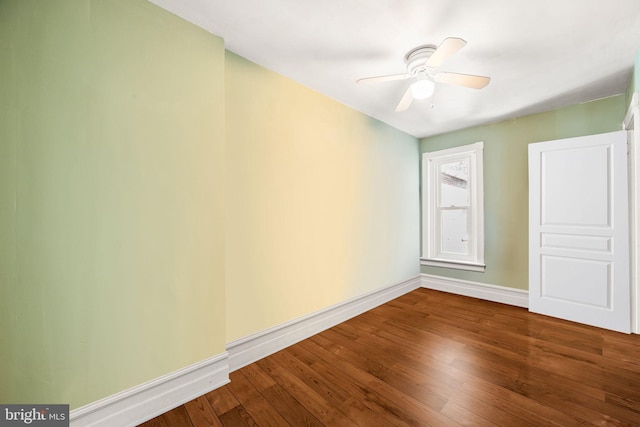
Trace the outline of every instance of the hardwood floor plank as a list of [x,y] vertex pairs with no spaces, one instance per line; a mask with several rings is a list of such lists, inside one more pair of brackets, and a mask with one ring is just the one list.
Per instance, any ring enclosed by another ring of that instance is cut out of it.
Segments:
[[184,404],[186,410],[193,425],[198,426],[206,426],[223,427],[222,423],[219,420],[209,403],[209,402],[205,396],[201,396]]
[[300,353],[290,349],[284,349],[279,355],[281,358],[280,363],[285,366],[311,389],[324,399],[329,405],[338,405],[348,398],[349,394],[338,384],[330,382],[324,378],[312,367],[297,357]]
[[272,386],[276,384],[275,380],[272,378],[265,372],[255,363],[253,363],[237,371],[230,374],[230,380],[233,381],[233,377],[237,375],[242,375],[259,391],[265,390]]
[[526,399],[518,399],[517,401],[494,394],[490,393],[479,393],[481,389],[469,384],[465,384],[461,389],[459,394],[454,397],[453,401],[462,405],[470,411],[491,421],[499,425],[504,425],[509,423],[513,423],[524,426],[550,426],[557,427],[562,425],[552,421],[553,418],[549,419],[546,415],[551,414],[554,418],[558,413],[540,412],[535,406],[527,405]]
[[[387,425],[451,425],[450,420],[444,417],[396,389],[385,384],[382,380],[371,373],[351,363],[353,355],[344,351],[343,347],[337,347],[331,352],[327,352],[323,357],[340,370],[343,380],[347,378],[355,386],[351,391],[353,396],[358,399],[376,415],[386,420]],[[321,342],[325,339],[321,335],[317,335],[308,340],[315,343],[317,341]],[[326,351],[321,344],[317,346],[317,351],[321,354]]]
[[[228,386],[239,401],[244,409],[255,423],[260,426],[276,427],[289,424],[279,413],[262,394],[251,382],[244,372],[238,371],[230,375],[231,382]],[[275,383],[268,386],[269,387],[275,385]]]
[[189,417],[186,409],[184,405],[182,405],[140,425],[142,426],[147,427],[194,427]]
[[209,403],[211,407],[217,415],[221,415],[232,410],[240,405],[240,403],[229,387],[221,387],[206,394],[205,393],[205,397]]
[[324,425],[306,408],[292,396],[279,384],[275,385],[264,390],[263,394],[268,401],[275,407],[283,418],[292,426],[301,426],[308,427]]
[[511,402],[529,412],[547,420],[540,425],[567,426],[581,425],[585,423],[582,419],[567,414],[554,408],[544,405],[538,401],[521,394],[485,381],[470,379],[463,387],[465,392],[481,396],[488,395],[492,395],[499,399]]
[[640,335],[627,335],[614,333],[610,331],[602,331],[603,345],[602,355],[616,365],[622,368],[637,371],[640,366],[640,357],[638,357],[637,353],[629,352],[630,344],[633,344],[635,348],[640,349]]
[[167,415],[165,414],[161,414],[161,415],[154,418],[143,423],[138,426],[142,427],[170,427],[169,421],[167,419]]
[[351,397],[340,404],[338,408],[338,412],[335,413],[335,418],[328,423],[327,426],[340,426],[351,427],[355,426],[366,427],[388,427],[389,425],[385,418],[378,415],[363,403],[363,401],[359,398]]
[[[333,354],[338,357],[332,359],[333,364],[359,383],[365,386],[364,390],[365,394],[364,398],[366,403],[376,410],[381,412],[394,425],[452,425],[452,421],[427,405],[389,384],[382,378],[388,378],[387,368],[374,366],[373,370],[369,365],[370,361],[367,356],[361,356],[343,347]],[[325,331],[321,335],[328,335],[330,331]],[[312,340],[318,337],[311,337]]]
[[470,411],[464,406],[459,405],[453,401],[448,401],[447,403],[441,412],[462,426],[483,427],[497,427],[498,425],[482,417],[481,417]]
[[237,406],[221,415],[220,418],[221,423],[226,426],[242,426],[255,427],[260,426],[253,419],[247,411],[241,406]]
[[367,354],[374,357],[378,360],[384,360],[385,369],[377,369],[371,373],[385,383],[412,396],[417,400],[438,411],[443,407],[447,400],[441,393],[452,389],[445,387],[444,383],[433,380],[427,376],[406,366],[396,358],[392,358],[382,350],[381,339],[372,340],[370,336],[364,336],[350,344],[351,349],[355,352],[356,355]]
[[266,426],[354,426],[369,427],[398,426],[551,426],[640,426],[640,335],[626,335],[535,314],[521,308],[420,288],[230,374],[231,383],[145,423],[143,427]]
[[288,366],[288,360],[283,356],[283,352],[279,352],[256,363],[278,382],[277,386],[281,388],[294,400],[299,403],[301,408],[303,408],[316,419],[324,423],[328,416],[335,406],[329,402],[290,370]]
[[295,351],[298,352],[300,358],[308,361],[310,365],[316,372],[321,373],[326,380],[341,385],[350,397],[340,404],[339,408],[344,415],[353,420],[355,425],[372,426],[378,425],[389,426],[389,422],[384,422],[384,414],[380,414],[379,407],[367,400],[367,387],[353,378],[349,377],[347,373],[337,367],[334,362],[334,355],[329,352],[323,347],[317,346],[312,340],[305,340],[295,347]]

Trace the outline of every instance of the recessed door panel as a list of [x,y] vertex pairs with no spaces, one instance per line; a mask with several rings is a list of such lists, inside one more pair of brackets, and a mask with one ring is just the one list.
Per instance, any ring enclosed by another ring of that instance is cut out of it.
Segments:
[[543,256],[541,268],[541,297],[569,303],[577,303],[599,308],[611,309],[610,297],[612,286],[611,263],[605,262],[572,258],[551,256]]
[[541,197],[542,209],[542,225],[583,225],[599,227],[610,227],[610,215],[612,172],[610,154],[611,147],[605,146],[597,146],[581,149],[571,148],[555,150],[541,153],[542,193]]
[[612,245],[612,236],[593,236],[562,234],[542,234],[542,248],[562,249],[573,250],[591,251],[611,253]]

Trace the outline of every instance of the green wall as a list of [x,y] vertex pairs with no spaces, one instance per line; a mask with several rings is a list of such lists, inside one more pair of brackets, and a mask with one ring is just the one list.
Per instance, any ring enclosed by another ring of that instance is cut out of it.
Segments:
[[634,65],[629,83],[625,92],[626,98],[625,97],[627,106],[630,105],[633,93],[640,91],[640,49],[638,49],[634,62]]
[[4,403],[70,403],[73,409],[225,351],[223,179],[224,113],[224,41],[142,0],[0,0],[0,401]]
[[423,139],[419,142],[421,152],[433,151],[477,142],[484,141],[484,198],[485,220],[485,255],[486,271],[482,273],[422,266],[421,272],[430,274],[522,289],[528,289],[528,182],[527,147],[529,143],[621,130],[621,124],[627,108],[624,94],[548,112],[536,114],[492,124],[484,125]]
[[632,79],[634,91],[640,91],[640,49],[638,49],[635,60],[633,76],[633,79]]
[[368,117],[286,78],[228,52],[226,62],[227,216],[226,264],[227,282],[227,340],[233,341],[374,290],[415,277],[419,272],[419,155],[417,139]]

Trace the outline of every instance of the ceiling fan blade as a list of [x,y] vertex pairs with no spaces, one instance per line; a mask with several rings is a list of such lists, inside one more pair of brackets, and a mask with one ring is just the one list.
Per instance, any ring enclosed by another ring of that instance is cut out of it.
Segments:
[[465,40],[458,38],[446,38],[438,47],[433,53],[427,61],[425,66],[434,68],[438,67],[443,63],[449,58],[456,53],[465,46],[467,42]]
[[404,111],[408,109],[412,102],[413,98],[411,91],[411,87],[409,87],[403,96],[395,110],[397,112],[399,112]]
[[491,79],[489,77],[456,73],[443,72],[435,75],[433,79],[437,82],[449,84],[462,86],[475,89],[479,89],[483,88],[488,85]]
[[399,80],[407,79],[413,75],[406,73],[403,74],[398,74],[381,76],[362,78],[356,81],[357,84],[363,84],[376,83],[388,81]]

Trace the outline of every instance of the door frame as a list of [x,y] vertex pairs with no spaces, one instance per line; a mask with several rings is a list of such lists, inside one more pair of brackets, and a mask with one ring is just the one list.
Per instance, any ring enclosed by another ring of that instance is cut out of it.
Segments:
[[629,244],[630,256],[631,305],[631,310],[632,322],[631,329],[633,333],[640,334],[640,328],[640,218],[640,198],[637,193],[640,189],[640,107],[639,102],[640,92],[634,92],[623,123],[623,130],[627,130],[628,158],[629,194],[629,210],[630,218],[629,222],[630,232],[630,240]]

